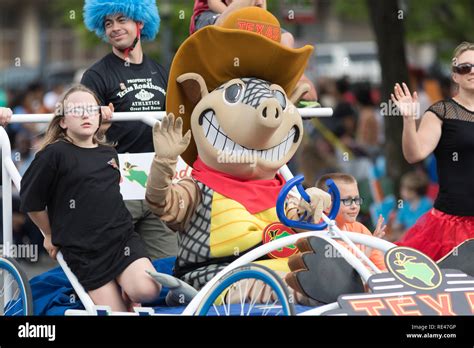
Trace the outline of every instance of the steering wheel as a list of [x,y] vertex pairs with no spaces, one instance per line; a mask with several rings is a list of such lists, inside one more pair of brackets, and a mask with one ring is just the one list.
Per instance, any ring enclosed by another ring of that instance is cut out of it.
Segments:
[[[311,216],[307,217],[306,211],[298,220],[293,220],[286,217],[284,207],[286,198],[288,194],[292,189],[295,186],[303,199],[309,203],[310,201],[310,196],[305,191],[302,185],[304,179],[304,175],[298,175],[288,181],[278,195],[276,208],[278,217],[282,223],[289,227],[310,230],[323,230],[328,226],[327,222],[322,222],[318,224],[311,223]],[[327,217],[331,220],[334,220],[339,210],[340,204],[340,194],[336,185],[332,179],[325,180],[332,198],[332,206],[330,212]]]

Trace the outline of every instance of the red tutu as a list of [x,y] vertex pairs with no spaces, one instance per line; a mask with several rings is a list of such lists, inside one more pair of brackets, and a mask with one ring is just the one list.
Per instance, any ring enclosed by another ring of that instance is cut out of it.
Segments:
[[462,216],[450,215],[433,208],[418,219],[417,223],[409,229],[399,241],[394,244],[401,246],[412,247],[424,253],[436,261],[440,259],[451,251],[452,249],[468,239],[474,238],[474,216]]

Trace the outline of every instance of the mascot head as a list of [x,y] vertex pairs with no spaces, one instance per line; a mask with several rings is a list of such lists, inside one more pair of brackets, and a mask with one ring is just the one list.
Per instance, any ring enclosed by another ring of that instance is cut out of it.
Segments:
[[173,61],[170,73],[167,97],[166,112],[183,118],[183,131],[192,128],[193,139],[182,157],[191,166],[198,157],[208,166],[216,170],[244,179],[266,179],[273,178],[278,169],[289,161],[301,142],[303,129],[301,117],[294,104],[308,89],[306,85],[297,85],[312,52],[312,46],[294,49],[280,45],[281,29],[278,21],[271,13],[256,7],[248,7],[232,13],[221,26],[209,26],[197,31],[182,44]]

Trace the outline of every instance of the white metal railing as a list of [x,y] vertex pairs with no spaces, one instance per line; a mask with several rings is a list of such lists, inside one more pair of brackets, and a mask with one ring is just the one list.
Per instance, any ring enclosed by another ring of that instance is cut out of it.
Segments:
[[[163,111],[156,112],[114,112],[112,121],[141,121],[151,126],[158,120],[162,119],[166,113]],[[20,114],[12,116],[10,123],[41,123],[50,122],[53,116],[52,112],[44,114]],[[298,108],[298,111],[302,118],[325,117],[331,117],[333,113],[333,108]]]
[[[113,113],[113,117],[111,121],[141,121],[151,126],[155,123],[157,119],[161,119],[165,114],[165,112],[143,112],[139,113],[135,112],[122,112],[118,113]],[[13,115],[11,119],[10,123],[46,123],[51,121],[54,115],[51,112],[46,114],[21,114]]]
[[[2,155],[2,193],[3,231],[3,241],[4,245],[13,245],[12,230],[12,181],[19,192],[21,188],[21,177],[13,162],[11,155],[11,145],[7,134],[4,128],[0,126],[0,143]],[[57,252],[57,260],[73,287],[75,291],[88,313],[92,314],[96,313],[93,301],[84,289],[70,269],[65,261],[61,252]],[[161,120],[166,113],[163,111],[159,112],[115,112],[111,121],[141,121],[152,127],[159,120]],[[48,114],[17,114],[12,116],[10,123],[43,123],[50,122],[54,115],[50,113]],[[298,111],[303,118],[322,117],[328,117],[332,116],[333,112],[332,108],[299,108]],[[293,176],[285,165],[281,170],[283,176],[287,179]],[[3,255],[7,257],[9,252],[8,248],[3,248]],[[6,293],[4,300],[8,302],[9,298]]]

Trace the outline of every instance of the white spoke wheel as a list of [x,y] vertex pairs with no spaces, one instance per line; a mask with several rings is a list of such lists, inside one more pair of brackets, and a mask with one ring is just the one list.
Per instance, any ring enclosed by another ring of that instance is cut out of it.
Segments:
[[279,276],[272,270],[264,266],[252,263],[235,269],[225,276],[213,286],[199,304],[195,314],[202,316],[283,316],[296,315],[294,305],[290,298],[287,286]]

